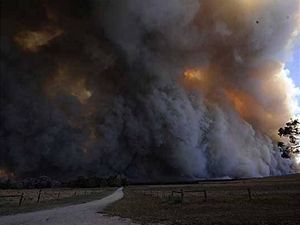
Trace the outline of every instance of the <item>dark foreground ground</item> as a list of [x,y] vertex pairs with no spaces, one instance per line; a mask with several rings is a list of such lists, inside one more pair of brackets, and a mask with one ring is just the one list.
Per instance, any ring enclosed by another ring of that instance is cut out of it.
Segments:
[[[107,208],[106,213],[110,215],[115,215],[133,219],[133,221],[144,224],[151,223],[172,224],[176,225],[183,224],[222,224],[226,225],[235,224],[257,224],[261,225],[272,224],[291,224],[295,225],[300,224],[300,173],[296,175],[258,179],[227,181],[222,181],[202,182],[198,184],[186,185],[133,186],[125,188],[125,198]],[[205,191],[207,192],[207,200],[205,200],[203,192],[187,192],[190,191]],[[180,193],[174,193],[172,198],[172,191],[179,191],[183,190],[183,199]],[[250,189],[250,197],[248,189]]]

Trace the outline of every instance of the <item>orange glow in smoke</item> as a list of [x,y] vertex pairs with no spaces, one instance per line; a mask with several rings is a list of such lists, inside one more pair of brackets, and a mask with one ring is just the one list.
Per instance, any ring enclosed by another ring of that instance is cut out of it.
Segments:
[[1,169],[0,170],[0,178],[10,178],[14,177],[14,174],[10,172],[5,171],[7,170]]
[[[225,90],[225,99],[219,96],[220,92],[218,93],[220,90],[219,84],[214,80],[215,76],[212,70],[209,70],[209,68],[205,68],[199,69],[194,68],[192,69],[188,69],[183,72],[183,83],[185,87],[189,90],[197,90],[207,98],[211,102],[218,102],[223,104],[226,98],[231,103],[235,110],[240,116],[242,118],[251,124],[255,124],[259,127],[261,127],[261,130],[275,137],[277,136],[278,123],[280,115],[268,110],[268,107],[266,107],[253,96],[242,90],[238,90],[225,83],[227,81],[223,81],[224,85],[228,86]],[[267,90],[271,90],[268,87]]]
[[19,45],[25,50],[32,52],[38,52],[42,47],[46,45],[53,40],[63,34],[63,32],[61,29],[54,27],[45,27],[45,28],[35,31],[24,31],[20,32],[14,37],[14,41]]
[[242,91],[240,91],[232,89],[227,89],[226,92],[227,97],[233,105],[235,109],[240,115],[240,116],[248,122],[256,124],[261,124],[265,131],[272,136],[277,138],[277,131],[278,127],[275,123],[280,119],[275,114],[269,111],[253,97]]
[[203,78],[202,72],[198,69],[187,69],[184,73],[184,75],[185,79],[192,80],[194,80],[201,81]]
[[246,9],[251,10],[256,9],[254,8],[258,7],[261,2],[258,0],[241,0],[241,3]]
[[84,77],[80,77],[72,76],[68,70],[68,68],[63,66],[58,69],[58,71],[56,75],[50,80],[48,82],[46,86],[46,90],[47,94],[51,97],[53,97],[60,93],[66,93],[75,96],[82,104],[86,103],[88,99],[92,96],[92,92],[86,88],[85,79]]
[[201,92],[201,93],[206,95],[210,95],[211,90],[213,90],[213,75],[210,71],[208,67],[207,67],[200,68],[192,68],[186,69],[183,73],[182,79],[181,81],[185,88],[189,90],[193,90]]
[[252,103],[252,107],[256,105],[254,101],[253,101],[251,97],[240,91],[232,90],[227,90],[226,94],[227,94],[228,99],[230,100],[234,107],[239,113],[243,118],[248,119],[246,118],[251,116],[249,114],[250,110],[248,104]]

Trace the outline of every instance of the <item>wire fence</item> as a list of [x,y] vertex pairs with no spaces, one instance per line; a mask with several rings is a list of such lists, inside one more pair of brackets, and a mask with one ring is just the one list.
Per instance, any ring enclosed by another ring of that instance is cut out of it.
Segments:
[[252,187],[247,187],[240,189],[228,189],[230,190],[223,189],[208,189],[210,188],[205,189],[201,188],[202,189],[188,189],[158,190],[136,190],[134,191],[142,195],[156,198],[172,200],[176,199],[180,201],[177,202],[185,202],[187,199],[187,202],[194,201],[208,202],[211,200],[217,200],[236,199],[245,200],[249,201],[262,199],[266,198],[270,196],[282,195],[283,194],[289,197],[287,193],[280,192],[279,188],[273,187],[275,188],[265,190],[263,189],[256,189]]
[[69,198],[88,196],[94,195],[98,195],[102,194],[104,190],[56,190],[58,191],[52,190],[45,190],[39,189],[41,190],[32,190],[18,193],[8,194],[0,194],[0,200],[8,201],[8,202],[17,204],[20,206],[24,204],[24,202],[29,203],[39,203],[43,201],[52,201]]

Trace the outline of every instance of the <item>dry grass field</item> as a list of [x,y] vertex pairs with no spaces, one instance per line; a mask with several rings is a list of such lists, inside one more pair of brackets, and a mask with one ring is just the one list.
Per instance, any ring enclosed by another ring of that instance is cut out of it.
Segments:
[[[274,177],[258,179],[200,182],[199,184],[185,185],[131,186],[125,189],[125,198],[106,209],[106,214],[130,218],[134,221],[144,224],[149,223],[156,223],[177,225],[182,224],[221,224],[225,225],[236,224],[257,224],[261,225],[272,224],[291,224],[295,225],[300,224],[300,174],[281,177]],[[207,200],[205,200],[203,192],[189,192],[192,191],[203,191],[205,190],[207,194]],[[175,191],[181,192],[183,189],[183,199],[180,193],[171,193]],[[250,190],[250,197],[248,190]]]
[[[53,188],[51,189],[41,189],[40,198],[38,197],[40,189],[31,189],[15,190],[17,189],[1,190],[0,188],[0,216],[3,215],[15,214],[16,213],[33,211],[52,208],[60,206],[83,203],[97,199],[99,199],[113,192],[116,188],[89,188],[81,189],[59,188]],[[2,197],[7,196],[21,195],[23,192],[23,197],[21,205],[19,206],[20,197]]]

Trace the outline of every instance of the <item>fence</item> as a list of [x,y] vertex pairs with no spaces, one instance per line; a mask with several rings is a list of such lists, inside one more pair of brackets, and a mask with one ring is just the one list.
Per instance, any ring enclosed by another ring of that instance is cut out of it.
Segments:
[[56,190],[58,191],[50,190],[40,190],[36,191],[28,190],[26,191],[21,193],[15,194],[6,194],[0,195],[0,199],[18,199],[18,201],[16,201],[20,207],[26,200],[27,204],[28,202],[35,203],[39,203],[44,200],[47,201],[52,200],[56,200],[74,197],[79,197],[84,196],[101,194],[104,190],[72,190]]
[[24,198],[24,193],[23,193],[19,195],[0,195],[0,198],[19,198],[18,204],[20,207]]
[[[207,189],[193,190],[187,190],[181,189],[179,190],[165,191],[156,191],[152,190],[148,191],[143,191],[141,192],[145,195],[148,195],[153,197],[164,198],[173,199],[171,198],[179,197],[182,203],[189,193],[202,193],[203,195],[203,201],[206,202],[208,201],[208,191]],[[245,194],[245,196],[244,198],[248,200],[253,200],[253,192],[251,188],[247,188],[237,190]],[[223,191],[219,190],[214,190],[210,192],[212,193],[213,191],[214,193],[218,192],[220,193]],[[258,192],[258,190],[256,190],[256,195]]]

